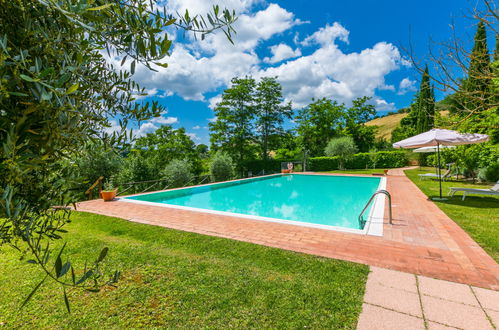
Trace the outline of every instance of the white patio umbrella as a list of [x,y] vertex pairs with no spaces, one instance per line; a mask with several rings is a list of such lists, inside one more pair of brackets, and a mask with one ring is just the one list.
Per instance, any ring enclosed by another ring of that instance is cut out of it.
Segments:
[[489,140],[489,136],[484,134],[460,133],[456,131],[443,129],[434,129],[403,140],[393,144],[393,148],[405,148],[410,149],[426,147],[436,147],[438,162],[438,171],[440,194],[440,199],[442,199],[442,181],[440,169],[440,148],[443,146],[452,146],[470,144],[485,142]]

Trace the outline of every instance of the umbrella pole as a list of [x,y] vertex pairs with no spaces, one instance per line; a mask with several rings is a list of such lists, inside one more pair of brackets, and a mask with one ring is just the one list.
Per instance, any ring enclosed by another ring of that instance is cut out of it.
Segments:
[[437,143],[437,149],[438,167],[438,171],[439,183],[439,187],[440,199],[442,199],[442,182],[441,171],[440,156],[440,152],[439,143]]

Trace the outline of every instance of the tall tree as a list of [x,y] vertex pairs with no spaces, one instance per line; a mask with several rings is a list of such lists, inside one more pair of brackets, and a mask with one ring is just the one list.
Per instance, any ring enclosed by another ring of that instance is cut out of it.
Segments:
[[[159,173],[170,162],[175,159],[182,160],[184,159],[190,162],[194,173],[198,174],[201,170],[200,156],[196,150],[195,144],[187,134],[184,128],[175,129],[169,125],[161,125],[154,133],[149,133],[145,136],[141,137],[136,140],[135,147],[140,156],[146,159],[154,173]],[[148,179],[144,177],[143,181]]]
[[314,101],[306,107],[299,111],[298,115],[296,116],[297,130],[303,150],[307,152],[309,156],[322,156],[325,148],[330,139],[337,135],[341,135],[343,125],[345,106],[329,99],[323,98]]
[[435,111],[435,104],[433,86],[431,86],[429,72],[427,65],[421,79],[421,82],[417,97],[413,111],[416,111],[416,133],[423,133],[434,127]]
[[369,103],[371,97],[360,97],[352,101],[352,106],[346,110],[345,117],[345,134],[351,136],[353,139],[355,144],[361,152],[367,152],[373,145],[375,138],[376,126],[366,126],[365,123],[371,119],[376,113],[375,105]]
[[257,86],[255,94],[256,124],[257,136],[256,136],[260,149],[262,159],[266,160],[268,157],[268,152],[279,143],[281,136],[285,133],[283,127],[284,119],[292,117],[292,112],[291,103],[284,104],[284,99],[282,93],[282,87],[275,77],[263,77]]
[[486,27],[483,21],[479,21],[474,39],[474,45],[469,58],[469,65],[466,79],[463,79],[456,96],[457,106],[457,111],[465,114],[474,113],[478,114],[487,109],[491,98],[490,87],[491,81],[490,56],[487,45]]
[[[178,18],[158,10],[155,1],[131,0],[125,2],[84,0],[77,1],[35,0],[1,1],[0,10],[0,235],[0,246],[7,245],[32,253],[30,260],[44,272],[44,279],[51,279],[62,286],[64,294],[67,287],[79,287],[90,288],[107,280],[99,270],[99,264],[106,255],[107,249],[102,250],[98,260],[80,280],[71,278],[72,267],[70,262],[62,262],[66,257],[61,249],[58,253],[51,253],[51,240],[60,238],[71,213],[64,208],[52,208],[53,204],[63,206],[75,201],[68,186],[71,170],[61,165],[62,161],[79,153],[87,141],[102,138],[110,145],[120,140],[101,132],[110,125],[109,118],[118,117],[125,128],[127,121],[144,120],[160,114],[163,109],[155,103],[147,104],[134,102],[134,95],[143,91],[132,79],[137,62],[158,70],[167,65],[162,61],[168,54],[172,42],[165,28],[175,26],[189,30],[196,30],[202,34],[221,28],[230,36],[235,17],[228,10],[220,11],[216,6],[209,18],[189,17],[188,13]],[[121,57],[126,66],[120,69],[110,64],[103,53],[104,48],[110,56]],[[32,297],[41,282],[28,297]]]
[[231,82],[231,87],[225,90],[222,95],[222,101],[217,104],[214,110],[216,117],[216,121],[209,124],[210,132],[210,141],[212,145],[212,150],[222,150],[228,152],[230,156],[234,159],[238,172],[242,171],[244,162],[249,159],[252,154],[252,145],[254,142],[254,131],[253,133],[255,114],[255,93],[256,83],[254,79],[249,76],[244,78],[233,78]]
[[434,127],[435,121],[435,104],[434,87],[431,85],[428,65],[423,72],[419,89],[415,94],[410,109],[409,114],[401,120],[399,125],[392,133],[392,142],[396,142],[420,133],[426,132],[427,131]]

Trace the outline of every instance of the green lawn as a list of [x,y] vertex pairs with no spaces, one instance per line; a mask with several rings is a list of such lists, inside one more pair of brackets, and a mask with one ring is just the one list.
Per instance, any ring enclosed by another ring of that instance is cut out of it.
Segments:
[[93,261],[101,247],[109,246],[110,250],[106,265],[109,270],[120,269],[124,274],[116,289],[109,288],[99,293],[83,293],[75,290],[68,294],[72,305],[71,317],[66,312],[60,290],[49,282],[37,293],[23,310],[19,311],[19,305],[41,278],[36,266],[20,261],[16,253],[6,247],[0,250],[0,282],[2,287],[0,297],[0,324],[9,328],[104,328],[155,327],[186,328],[304,328],[355,328],[360,311],[368,272],[368,266],[291,252],[242,242],[133,223],[114,218],[83,213],[73,213],[73,222],[67,226],[68,253],[72,254],[72,259],[82,266],[86,256]]
[[[453,197],[446,201],[434,201],[446,214],[458,224],[486,251],[499,263],[499,197],[483,195],[468,195],[464,201],[462,201],[462,193],[456,193]],[[434,172],[430,167],[421,169],[405,170],[406,175],[429,197],[437,197],[439,194],[439,186],[438,181],[430,180],[420,180],[418,174]],[[491,185],[476,184],[452,181],[442,183],[442,194],[447,195],[450,187],[490,188]]]
[[327,173],[346,174],[365,174],[382,173],[386,169],[381,168],[383,169],[362,169],[340,170],[336,170],[324,172],[321,173]]

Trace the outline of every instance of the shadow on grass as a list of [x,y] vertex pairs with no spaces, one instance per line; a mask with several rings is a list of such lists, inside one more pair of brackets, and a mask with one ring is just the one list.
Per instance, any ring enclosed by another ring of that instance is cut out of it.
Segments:
[[494,209],[499,208],[499,199],[495,198],[487,197],[477,197],[467,196],[463,202],[462,195],[455,195],[452,197],[446,196],[442,196],[449,199],[445,200],[432,200],[432,198],[436,198],[440,196],[436,195],[432,195],[427,199],[439,204],[443,204],[459,206],[473,208],[483,208]]

